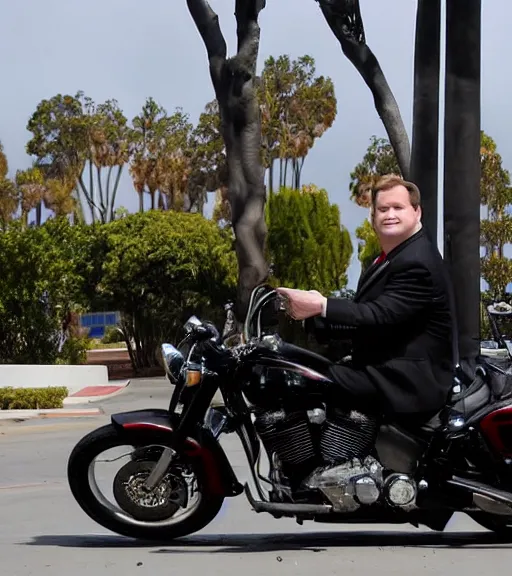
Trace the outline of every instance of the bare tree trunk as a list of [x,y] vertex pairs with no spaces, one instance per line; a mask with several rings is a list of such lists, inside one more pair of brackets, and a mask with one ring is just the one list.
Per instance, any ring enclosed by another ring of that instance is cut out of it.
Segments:
[[112,222],[115,218],[115,203],[118,189],[120,180],[124,167],[122,164],[117,166],[118,170],[116,176],[112,193],[110,204],[110,219]]
[[300,189],[302,180],[301,181],[302,172],[305,160],[305,156],[299,160],[298,172],[298,176],[297,189]]
[[397,103],[376,57],[366,43],[363,23],[358,0],[316,0],[319,4],[323,14],[332,31],[340,43],[343,53],[356,68],[373,94],[375,107],[383,123],[392,146],[395,152],[400,169],[404,178],[409,179],[411,154],[409,139]]
[[268,279],[268,268],[264,255],[264,247],[267,230],[264,215],[266,196],[263,167],[260,160],[261,130],[260,111],[255,87],[256,63],[259,47],[260,31],[258,20],[259,13],[265,6],[266,0],[236,0],[235,7],[238,45],[237,54],[231,58],[227,58],[227,46],[219,25],[218,16],[214,13],[207,0],[186,0],[190,13],[205,44],[208,56],[212,81],[219,105],[222,134],[226,148],[228,168],[228,197],[231,207],[232,223],[236,238],[236,249],[239,267],[239,278],[235,314],[238,320],[245,318],[251,290]]
[[42,210],[43,202],[41,201],[37,204],[36,209],[36,226],[38,226],[38,227],[42,225]]
[[410,178],[419,186],[422,196],[423,223],[432,241],[437,244],[438,212],[438,179],[439,95],[440,49],[441,0],[418,0],[415,41],[413,127]]
[[459,332],[459,345],[461,360],[471,367],[480,351],[479,307],[480,297],[480,106],[481,64],[481,0],[447,0],[446,79],[444,209],[445,247],[445,258],[449,265],[455,293]]

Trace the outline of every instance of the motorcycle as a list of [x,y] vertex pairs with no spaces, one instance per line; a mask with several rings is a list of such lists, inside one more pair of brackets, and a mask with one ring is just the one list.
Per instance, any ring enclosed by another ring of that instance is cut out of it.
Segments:
[[[255,513],[268,513],[275,518],[292,517],[300,524],[307,520],[326,523],[382,523],[422,525],[441,532],[455,512],[464,512],[481,525],[500,534],[512,533],[512,370],[482,358],[472,379],[458,371],[448,405],[426,424],[412,424],[371,416],[336,405],[336,385],[328,374],[333,361],[307,349],[284,342],[275,331],[264,328],[265,310],[283,309],[278,293],[266,285],[253,290],[241,338],[230,347],[213,324],[193,316],[184,324],[186,338],[176,347],[166,342],[160,346],[168,380],[175,386],[168,409],[138,410],[111,415],[111,423],[86,435],[73,449],[68,462],[68,481],[74,498],[89,517],[112,532],[139,539],[167,541],[199,531],[217,516],[225,499],[244,494]],[[96,459],[104,450],[123,445],[130,445],[129,461],[118,471],[112,486],[115,503],[109,502],[99,489],[94,474]],[[251,477],[241,485],[218,438],[237,433],[244,449]],[[223,406],[211,404],[218,390],[222,394]],[[262,460],[266,459],[268,471],[263,471]]]

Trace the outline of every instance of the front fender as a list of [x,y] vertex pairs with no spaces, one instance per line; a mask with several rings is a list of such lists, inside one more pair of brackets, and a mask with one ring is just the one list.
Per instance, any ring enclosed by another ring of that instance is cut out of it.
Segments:
[[[243,492],[243,487],[239,482],[227,457],[222,447],[210,430],[197,424],[193,434],[185,442],[185,453],[188,457],[199,460],[203,469],[209,493],[227,497],[237,496]],[[118,431],[132,438],[138,433],[153,433],[156,437],[164,439],[172,437],[174,432],[168,411],[163,409],[146,409],[115,414],[111,416],[112,423]]]

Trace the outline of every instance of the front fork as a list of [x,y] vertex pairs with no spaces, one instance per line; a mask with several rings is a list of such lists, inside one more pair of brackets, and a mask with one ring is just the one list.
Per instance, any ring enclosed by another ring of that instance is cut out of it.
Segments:
[[[181,396],[190,392],[190,397],[187,402],[171,439],[171,445],[165,448],[143,486],[151,492],[163,479],[175,455],[179,452],[187,438],[195,428],[198,422],[204,421],[214,396],[219,388],[219,374],[204,370],[200,383],[196,385],[196,390],[181,384],[179,390],[175,389],[170,407],[176,408]],[[171,420],[175,414],[173,410],[170,414]],[[217,420],[216,426],[221,425]],[[223,423],[218,434],[222,431]]]

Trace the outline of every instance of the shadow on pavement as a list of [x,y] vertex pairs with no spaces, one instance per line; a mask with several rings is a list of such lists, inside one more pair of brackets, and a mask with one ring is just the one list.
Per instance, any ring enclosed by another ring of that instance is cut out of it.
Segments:
[[[188,548],[218,548],[214,550],[204,550],[203,553],[234,553],[306,550],[317,552],[336,547],[374,547],[465,548],[469,546],[484,549],[502,547],[511,548],[512,538],[505,540],[490,532],[459,532],[445,533],[427,532],[414,534],[401,532],[353,532],[319,533],[312,532],[299,534],[209,534],[185,537],[171,542],[146,542],[113,535],[47,535],[35,536],[32,541],[22,544],[33,546],[48,546],[78,548],[160,548],[154,553],[186,553]],[[194,549],[194,553],[202,552]]]

